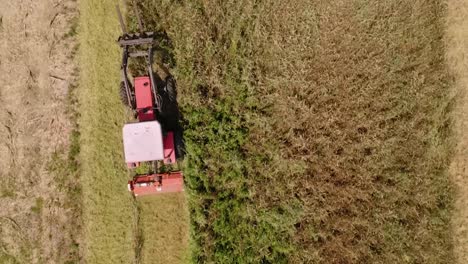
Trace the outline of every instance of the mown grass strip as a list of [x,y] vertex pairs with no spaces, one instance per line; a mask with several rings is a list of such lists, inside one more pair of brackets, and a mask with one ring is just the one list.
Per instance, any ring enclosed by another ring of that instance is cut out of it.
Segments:
[[126,188],[127,174],[123,164],[121,129],[128,117],[119,98],[119,70],[121,54],[115,39],[120,35],[114,1],[90,1],[80,2],[81,19],[79,36],[80,40],[80,55],[81,71],[80,98],[81,165],[83,188],[83,214],[85,246],[84,251],[86,263],[182,263],[188,260],[188,213],[184,194],[175,194],[162,197],[147,197],[134,200]]
[[126,117],[118,95],[120,50],[115,42],[119,34],[117,18],[115,14],[115,2],[110,0],[85,0],[79,2],[80,14],[80,24],[79,28],[81,79],[79,91],[80,112],[79,125],[81,136],[80,140],[81,146],[80,158],[81,164],[81,179],[83,191],[83,216],[85,245],[83,250],[86,263],[133,263],[135,259],[134,201],[126,189],[127,175],[124,166],[121,148],[121,129]]
[[138,198],[138,204],[140,215],[140,227],[142,247],[140,260],[142,264],[159,263],[188,263],[190,254],[188,250],[189,236],[189,231],[188,212],[186,198],[184,194],[169,194],[161,196],[150,196]]
[[[138,255],[138,260],[142,263],[188,263],[190,254],[189,249],[189,220],[188,211],[185,193],[175,193],[171,194],[136,198],[139,216],[138,223],[138,238],[139,244]],[[157,31],[156,37],[158,45],[155,49],[154,61],[156,62],[153,66],[155,73],[159,78],[164,79],[168,73],[160,67],[160,63],[167,63],[171,55],[171,51],[170,42],[163,33],[158,31],[158,27],[153,27],[144,20],[146,31]],[[141,60],[134,59],[130,61],[130,74],[146,75],[146,64]],[[135,32],[140,31],[137,27],[136,16],[134,12],[133,6],[127,6],[127,25],[130,31]],[[144,169],[141,173],[145,173]]]

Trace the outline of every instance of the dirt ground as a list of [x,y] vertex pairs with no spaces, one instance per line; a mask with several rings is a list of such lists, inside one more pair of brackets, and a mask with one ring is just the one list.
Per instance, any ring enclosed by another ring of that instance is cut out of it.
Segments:
[[447,32],[448,62],[451,69],[454,74],[456,88],[456,103],[454,111],[454,122],[456,146],[455,151],[455,155],[451,165],[451,173],[457,188],[453,224],[454,232],[455,252],[459,263],[468,263],[468,132],[468,39],[468,1],[459,1],[453,0],[448,2],[448,19]]
[[76,15],[76,2],[72,0],[20,0],[16,1],[0,0],[0,180],[0,263],[62,263],[77,258],[77,245],[73,234],[75,227],[69,225],[72,212],[67,204],[65,191],[59,189],[55,176],[49,169],[53,152],[66,153],[72,125],[67,112],[68,92],[76,81],[76,71],[72,62],[75,46],[73,22]]

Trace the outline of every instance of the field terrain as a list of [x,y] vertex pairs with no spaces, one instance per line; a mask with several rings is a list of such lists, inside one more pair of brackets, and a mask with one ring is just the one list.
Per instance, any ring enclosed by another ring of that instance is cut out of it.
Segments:
[[[138,0],[145,30],[157,32],[159,44],[155,67],[162,77],[169,70],[176,79],[186,152],[183,164],[186,186],[186,193],[155,197],[132,198],[125,185],[130,176],[123,161],[121,125],[133,119],[119,99],[119,73],[121,54],[116,41],[120,31],[113,0],[52,1],[0,1],[0,188],[0,263],[455,263],[467,263],[466,185],[466,88],[467,82],[466,5],[459,1],[417,0],[379,1],[349,0],[324,1],[222,0],[188,1]],[[135,15],[131,8],[121,5],[130,28],[136,29]]]
[[77,70],[73,59],[77,50],[76,42],[77,8],[75,1],[39,0],[8,1],[0,0],[0,8],[0,243],[0,263],[75,263],[80,260],[80,184],[77,173],[76,153],[78,149],[75,126],[75,98],[74,93],[77,80]]
[[454,109],[452,113],[454,122],[453,139],[455,144],[454,155],[451,161],[450,168],[450,173],[455,184],[455,198],[453,218],[452,222],[453,226],[455,251],[458,263],[468,263],[468,257],[468,168],[468,139],[466,131],[468,131],[468,30],[468,3],[461,1],[449,1],[448,5],[446,34],[447,46],[447,59],[449,67],[455,78],[455,88],[452,92],[457,99]]
[[[107,0],[84,0],[79,2],[80,12],[79,36],[80,48],[79,58],[81,72],[80,85],[78,90],[80,115],[79,121],[80,135],[80,163],[83,194],[83,235],[85,243],[83,250],[84,259],[89,263],[179,263],[187,259],[188,235],[188,210],[183,193],[165,197],[150,197],[134,199],[127,189],[127,182],[131,177],[124,164],[122,138],[122,128],[124,123],[132,120],[130,112],[121,102],[119,96],[120,70],[121,51],[116,41],[121,32],[115,8],[115,1]],[[127,10],[122,6],[123,12]]]
[[360,0],[346,1],[295,1],[291,3],[272,1],[213,1],[184,2],[154,1],[139,1],[147,28],[157,28],[168,41],[166,63],[171,64],[179,85],[179,101],[183,114],[187,152],[185,172],[188,190],[192,241],[192,261],[203,263],[452,263],[454,259],[450,225],[453,196],[448,170],[451,145],[449,139],[451,127],[450,112],[454,104],[450,91],[452,83],[446,64],[444,46],[446,7],[442,1],[408,1],[372,2]]

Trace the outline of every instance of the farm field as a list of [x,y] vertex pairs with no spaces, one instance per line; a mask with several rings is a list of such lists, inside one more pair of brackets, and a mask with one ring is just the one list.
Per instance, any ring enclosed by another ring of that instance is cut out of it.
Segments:
[[177,80],[178,102],[182,115],[186,153],[182,166],[185,180],[185,193],[135,198],[127,191],[128,172],[123,161],[121,126],[132,118],[119,99],[121,53],[116,41],[121,33],[115,9],[117,1],[121,6],[130,29],[136,29],[135,13],[127,6],[131,1],[99,0],[64,1],[48,0],[9,2],[0,0],[0,112],[0,263],[382,263],[468,263],[467,204],[468,189],[466,121],[468,78],[468,4],[459,1],[427,0],[372,1],[358,0],[310,1],[195,0],[191,1],[136,0],[146,30],[156,31],[160,45],[154,67],[161,73],[161,65],[167,67]]
[[167,194],[169,195],[159,196],[142,197],[138,199],[138,203],[140,215],[141,230],[140,231],[143,237],[140,260],[142,264],[149,263],[188,263],[190,253],[188,249],[189,238],[188,213],[186,199],[182,194]]
[[85,243],[82,249],[83,256],[87,263],[177,263],[173,261],[186,259],[188,240],[188,216],[182,193],[168,197],[152,197],[145,199],[134,199],[127,189],[128,174],[123,161],[122,126],[129,118],[119,97],[120,69],[121,52],[116,40],[121,33],[115,9],[115,1],[87,0],[80,2],[80,28],[79,32],[80,50],[81,81],[79,89],[80,115],[79,119],[81,148],[80,153],[81,177],[83,189],[83,235]]
[[86,262],[91,263],[133,263],[136,255],[136,232],[136,205],[126,188],[127,174],[122,159],[121,126],[125,121],[126,117],[118,96],[119,74],[118,76],[120,54],[118,46],[115,42],[119,32],[116,16],[106,15],[114,11],[113,1],[79,1],[80,10],[79,39],[80,47],[79,60],[80,68],[79,101],[80,116],[79,120],[80,132],[80,156],[83,205],[83,235],[85,243],[82,248],[83,255]]
[[449,114],[452,107],[451,78],[446,68],[443,42],[446,10],[442,1],[315,1],[299,1],[293,4],[279,1],[193,1],[186,3],[159,1],[139,1],[147,27],[166,31],[173,57],[169,55],[179,86],[180,103],[184,119],[187,153],[185,173],[188,189],[192,237],[192,262],[203,263],[452,263],[454,259],[450,220],[453,197],[448,171],[451,145],[449,139],[451,123]]
[[77,51],[75,32],[77,12],[76,2],[68,0],[58,1],[50,0],[32,1],[34,0],[14,1],[0,0],[0,263],[74,263],[79,261],[80,227],[80,185],[77,172],[75,151],[78,146],[75,141],[74,91],[78,77],[76,64],[72,61]]

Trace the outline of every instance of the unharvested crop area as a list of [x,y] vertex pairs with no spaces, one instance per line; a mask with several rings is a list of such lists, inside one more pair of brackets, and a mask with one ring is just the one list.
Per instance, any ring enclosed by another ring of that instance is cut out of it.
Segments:
[[453,263],[449,221],[452,193],[446,170],[450,151],[448,137],[450,126],[448,115],[452,102],[449,95],[450,79],[446,70],[442,43],[445,9],[441,1],[432,0],[368,1],[361,0],[313,1],[225,1],[217,0],[181,2],[177,1],[148,0],[140,2],[147,28],[166,32],[172,54],[165,59],[172,66],[179,84],[180,105],[183,112],[187,152],[185,173],[188,188],[192,230],[192,261],[203,263]]

